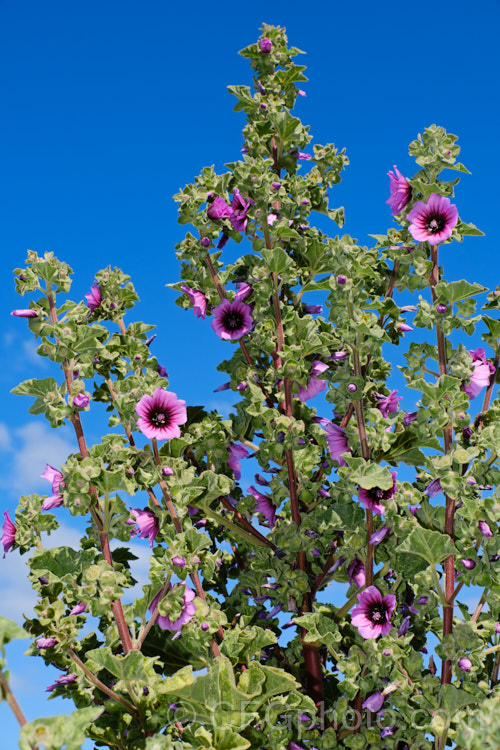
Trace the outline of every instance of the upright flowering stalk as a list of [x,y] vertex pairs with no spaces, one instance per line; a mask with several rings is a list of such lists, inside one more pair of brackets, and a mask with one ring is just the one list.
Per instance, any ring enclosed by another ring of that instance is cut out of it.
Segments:
[[135,409],[139,417],[137,424],[138,429],[151,439],[155,438],[159,440],[169,440],[180,436],[181,434],[179,426],[187,421],[186,401],[177,398],[176,394],[157,387],[152,396],[145,394],[140,400]]

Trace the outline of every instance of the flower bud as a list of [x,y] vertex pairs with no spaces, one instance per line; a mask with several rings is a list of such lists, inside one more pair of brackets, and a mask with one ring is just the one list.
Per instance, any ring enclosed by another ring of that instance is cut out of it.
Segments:
[[337,276],[337,283],[340,285],[345,285],[347,281],[347,277],[344,275],[341,275]]
[[447,308],[448,309],[446,305],[442,303],[438,303],[437,307],[436,305],[436,310],[438,313],[439,314],[443,314],[447,312]]
[[265,37],[260,40],[259,39],[259,44],[260,50],[264,53],[268,53],[272,50],[273,44],[271,40]]
[[463,657],[458,660],[458,665],[460,669],[466,672],[469,672],[472,666],[471,660],[466,657]]

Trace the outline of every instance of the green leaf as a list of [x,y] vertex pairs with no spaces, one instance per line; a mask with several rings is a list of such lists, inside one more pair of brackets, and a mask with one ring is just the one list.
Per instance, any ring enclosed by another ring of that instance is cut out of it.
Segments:
[[36,551],[30,562],[32,572],[36,573],[38,570],[40,575],[46,575],[50,581],[62,581],[66,580],[69,583],[73,583],[75,579],[87,566],[93,562],[95,555],[95,550],[76,551],[69,547],[62,547],[38,551]]
[[11,390],[12,393],[18,395],[28,395],[36,397],[43,397],[50,391],[57,389],[57,383],[55,379],[51,377],[43,379],[30,379],[23,382]]
[[152,676],[153,664],[156,660],[145,656],[139,651],[135,649],[131,650],[127,655],[114,655],[111,651],[111,647],[89,650],[86,655],[89,668],[96,672],[104,668],[120,680],[126,681],[137,680],[147,683]]
[[103,713],[102,707],[91,706],[86,708],[81,708],[70,715],[62,715],[36,719],[25,724],[21,730],[19,742],[19,750],[32,750],[41,746],[46,750],[82,750],[82,746],[86,739],[85,729]]
[[438,283],[436,290],[439,299],[445,300],[451,303],[453,303],[481,293],[487,291],[487,288],[477,283],[470,283],[465,280],[458,280],[460,281],[448,282],[450,283],[442,282]]
[[426,560],[429,565],[436,565],[455,553],[455,548],[447,535],[418,526],[414,528],[402,543],[397,547],[397,551],[416,555]]
[[288,267],[294,263],[284,250],[284,249],[278,246],[276,246],[271,249],[264,248],[262,251],[262,256],[266,264],[270,270],[276,273],[281,273]]
[[390,489],[393,485],[393,478],[391,473],[387,467],[382,467],[375,463],[367,463],[364,459],[351,457],[344,455],[347,465],[348,463],[349,471],[344,469],[342,473],[353,482],[357,484],[364,489],[369,490],[376,487],[385,490]]
[[478,703],[478,696],[471,695],[464,690],[458,689],[454,686],[450,684],[441,685],[439,696],[439,704],[440,708],[445,710],[448,714],[452,716],[458,711],[472,704]]
[[0,615],[0,649],[2,648],[13,639],[25,639],[29,637],[25,630],[14,621],[6,617]]

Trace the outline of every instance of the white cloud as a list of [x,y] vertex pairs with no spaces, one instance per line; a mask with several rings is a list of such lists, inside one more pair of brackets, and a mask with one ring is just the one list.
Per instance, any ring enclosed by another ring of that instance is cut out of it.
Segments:
[[[8,458],[9,468],[0,481],[0,485],[7,486],[26,495],[43,487],[47,484],[41,477],[47,463],[57,467],[64,463],[70,453],[75,452],[76,448],[74,437],[66,437],[64,429],[56,431],[49,426],[42,422],[33,422],[10,431],[5,424],[0,423],[0,452],[13,454]],[[68,428],[67,435],[71,434]]]

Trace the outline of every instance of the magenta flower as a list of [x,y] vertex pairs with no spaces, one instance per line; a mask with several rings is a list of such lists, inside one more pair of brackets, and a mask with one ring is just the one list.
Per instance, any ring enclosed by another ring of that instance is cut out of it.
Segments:
[[89,396],[83,393],[79,393],[74,396],[73,401],[74,406],[78,408],[82,409],[86,408],[89,404],[90,400]]
[[57,470],[48,464],[46,464],[46,467],[41,477],[51,482],[53,495],[45,499],[42,504],[42,510],[49,510],[58,507],[62,504],[63,500],[60,488],[65,486],[62,473]]
[[381,543],[385,538],[391,532],[390,528],[386,526],[382,526],[382,527],[372,534],[369,541],[370,544],[375,546]]
[[186,565],[186,558],[182,556],[174,556],[172,559],[172,564],[178,567],[184,568]]
[[13,316],[17,317],[30,318],[37,317],[38,315],[37,311],[33,309],[15,309],[17,310],[13,310],[10,314]]
[[263,38],[259,40],[259,44],[260,50],[264,53],[268,53],[272,50],[273,45],[272,41],[266,37]]
[[377,713],[381,708],[383,704],[384,700],[384,696],[381,690],[369,696],[363,703],[361,707],[369,710],[374,713]]
[[53,684],[48,686],[45,690],[46,692],[50,692],[59,687],[65,686],[76,682],[77,678],[76,674],[68,674],[66,675],[62,675],[56,679]]
[[219,305],[213,308],[214,320],[211,325],[216,334],[223,340],[237,340],[241,338],[249,332],[253,325],[253,320],[250,306],[242,302],[236,301],[231,303],[226,298]]
[[184,424],[187,420],[186,402],[177,398],[176,394],[165,390],[161,388],[157,388],[152,395],[145,394],[138,403],[135,410],[139,416],[137,423],[138,429],[145,434],[147,438],[165,440],[180,437],[179,425]]
[[349,577],[349,581],[350,585],[355,585],[360,588],[364,586],[366,582],[365,570],[365,566],[363,562],[356,556],[352,561],[348,567],[347,572]]
[[311,375],[306,388],[300,387],[298,397],[303,402],[313,398],[326,389],[327,384],[325,380],[320,380],[317,376],[328,370],[328,366],[320,361],[316,360],[312,362],[311,371]]
[[392,214],[395,215],[400,213],[405,207],[411,199],[412,189],[408,181],[399,171],[395,165],[394,166],[395,174],[391,170],[387,173],[390,179],[390,196],[386,203],[390,205]]
[[[151,548],[159,530],[159,523],[157,518],[151,510],[147,509],[136,509],[130,508],[132,517],[127,520],[125,524],[134,526],[134,527],[131,531],[131,536],[136,537],[137,536],[142,539],[148,538],[150,546]],[[138,528],[135,528],[136,523]]]
[[327,442],[330,454],[333,460],[339,463],[340,466],[346,466],[346,462],[342,456],[346,453],[352,453],[352,452],[348,445],[348,440],[345,431],[339,426],[333,423],[328,419],[320,417],[314,417],[313,421],[321,425],[326,431]]
[[494,535],[493,534],[487,522],[482,520],[478,522],[478,526],[479,530],[485,537],[490,538]]
[[305,305],[304,308],[304,313],[313,315],[314,314],[322,314],[323,312],[323,306],[321,305]]
[[92,285],[90,293],[84,295],[86,300],[87,307],[93,312],[101,305],[102,298],[101,292],[99,286],[96,281]]
[[469,658],[465,657],[463,657],[458,660],[458,665],[460,669],[466,672],[469,672],[472,666],[472,663]]
[[76,605],[72,609],[69,614],[69,616],[75,616],[80,614],[86,611],[86,604],[82,602],[81,602]]
[[292,156],[299,160],[310,160],[312,159],[312,155],[308,153],[304,152],[301,152],[297,150],[292,152],[291,153]]
[[207,305],[207,301],[205,295],[201,292],[197,290],[191,288],[184,284],[183,283],[181,290],[188,295],[193,305],[193,311],[196,316],[203,319],[205,318],[205,316]]
[[469,558],[465,558],[467,559],[461,559],[461,562],[463,566],[466,570],[472,570],[476,567],[476,563],[473,559]]
[[230,219],[233,228],[237,231],[244,232],[248,221],[247,214],[251,204],[255,205],[254,201],[250,200],[247,202],[243,199],[237,187],[235,188],[233,193],[232,204],[232,212]]
[[366,509],[371,510],[374,514],[382,515],[385,511],[384,503],[393,497],[396,491],[396,472],[391,472],[393,480],[393,485],[387,491],[377,487],[367,490],[360,487],[358,495],[360,501]]
[[16,532],[16,528],[14,524],[11,520],[8,511],[5,511],[3,515],[4,515],[3,533],[0,541],[3,545],[4,549],[4,553],[3,557],[5,558],[6,553],[10,550],[14,543],[15,539]]
[[248,449],[245,446],[231,443],[228,447],[229,459],[226,463],[233,472],[236,480],[239,480],[241,477],[241,463],[240,459],[248,457],[249,453]]
[[416,241],[421,242],[427,241],[432,245],[437,245],[449,238],[458,221],[458,211],[456,206],[450,203],[449,198],[432,193],[429,198],[427,204],[419,200],[407,215],[407,219],[412,222],[409,227],[410,232]]
[[242,302],[249,296],[252,294],[253,289],[251,285],[246,282],[236,282],[237,291],[235,297],[235,301]]
[[469,396],[471,400],[477,396],[483,388],[489,385],[491,375],[495,373],[495,366],[487,360],[484,348],[476,348],[478,349],[468,351],[472,358],[473,370],[469,385],[462,385],[462,390]]
[[257,500],[256,511],[263,514],[268,523],[270,528],[273,529],[276,522],[276,510],[270,498],[258,491],[254,486],[249,486],[248,492]]
[[207,216],[213,220],[217,220],[231,217],[233,210],[225,201],[222,197],[216,197],[210,205],[207,210]]
[[418,417],[416,410],[415,412],[405,413],[403,421],[405,426],[409,426],[412,422],[416,421]]
[[378,407],[381,412],[383,417],[386,418],[392,414],[397,413],[399,406],[398,401],[403,399],[396,395],[398,391],[393,389],[389,395],[385,395],[378,393],[373,394],[378,401]]
[[44,638],[46,637],[41,637],[36,640],[36,644],[39,649],[46,648],[50,648],[54,646],[57,642],[57,638],[53,637]]
[[387,595],[383,597],[375,586],[370,586],[364,591],[357,594],[359,604],[353,608],[351,619],[353,625],[357,628],[360,635],[365,639],[374,638],[388,633],[392,626],[390,620],[391,615],[396,605],[396,597],[393,595]]
[[[186,584],[180,584],[184,587],[183,604],[183,608],[179,617],[173,621],[167,616],[158,615],[155,623],[163,630],[168,630],[180,633],[182,627],[192,619],[197,609],[193,601],[196,595],[194,591],[189,588]],[[153,613],[160,599],[160,591],[149,607],[149,611]]]
[[424,490],[424,494],[428,495],[430,498],[434,497],[439,494],[442,490],[441,482],[439,478],[438,478],[431,481]]

